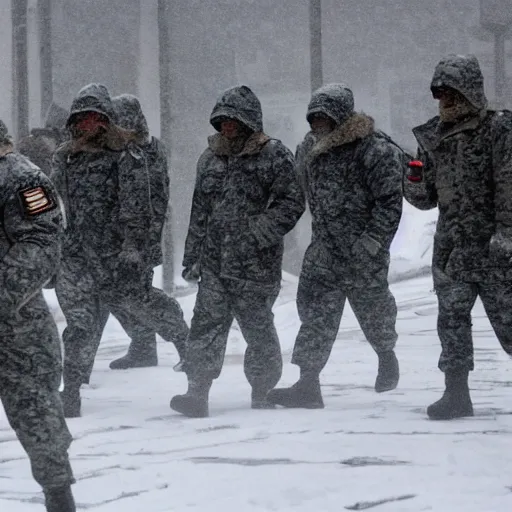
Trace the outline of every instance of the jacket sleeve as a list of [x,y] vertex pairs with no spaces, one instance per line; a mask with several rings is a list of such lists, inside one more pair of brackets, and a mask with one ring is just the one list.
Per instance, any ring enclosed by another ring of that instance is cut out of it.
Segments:
[[494,202],[495,210],[496,232],[504,235],[511,239],[512,235],[512,113],[506,111],[497,113],[493,120],[493,148],[492,152],[493,170],[492,178],[494,187]]
[[305,210],[304,192],[300,184],[300,180],[296,174],[294,158],[291,152],[280,143],[275,143],[269,142],[274,149],[271,157],[273,162],[274,179],[270,188],[270,197],[265,212],[250,219],[250,228],[256,239],[260,248],[270,247],[280,242],[283,238],[296,224]]
[[197,162],[196,178],[192,201],[188,231],[185,244],[184,255],[182,264],[185,268],[189,268],[193,265],[200,262],[202,254],[204,240],[206,236],[210,207],[207,199],[202,189],[202,180],[203,172],[208,156],[204,152]]
[[143,251],[149,247],[149,231],[152,215],[149,173],[146,160],[142,152],[138,147],[132,145],[120,155],[118,176],[119,184],[119,220],[123,226],[124,235],[123,250],[132,250]]
[[368,187],[373,198],[374,203],[370,220],[367,225],[363,235],[375,246],[374,253],[382,247],[389,248],[400,223],[403,202],[402,189],[402,173],[403,166],[402,155],[399,149],[390,144],[384,144],[372,151],[369,156],[370,160],[366,177]]
[[435,186],[435,169],[432,161],[427,152],[419,147],[417,154],[417,159],[423,163],[423,177],[422,181],[416,182],[409,181],[407,177],[407,169],[405,169],[403,177],[403,191],[405,199],[413,206],[421,210],[429,210],[437,207],[437,192]]
[[39,292],[51,279],[58,268],[60,256],[60,243],[63,225],[61,212],[56,192],[50,181],[39,172],[32,178],[12,187],[11,194],[4,204],[4,228],[11,247],[3,256],[0,265],[0,317],[9,318]]

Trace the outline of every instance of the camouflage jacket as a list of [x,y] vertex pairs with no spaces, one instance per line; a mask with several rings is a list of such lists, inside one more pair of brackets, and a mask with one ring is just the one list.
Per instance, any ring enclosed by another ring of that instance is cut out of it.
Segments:
[[292,229],[304,211],[304,198],[295,176],[293,155],[280,141],[268,138],[263,132],[260,102],[248,87],[242,86],[227,90],[217,103],[212,113],[211,122],[215,126],[217,116],[226,116],[237,119],[253,131],[241,152],[234,155],[227,150],[224,138],[220,133],[209,138],[209,146],[199,159],[188,234],[185,247],[183,266],[189,267],[196,263],[223,277],[265,283],[280,283],[284,235]]
[[369,283],[376,279],[386,279],[389,265],[389,248],[399,225],[402,209],[402,198],[401,183],[403,163],[401,150],[380,133],[375,131],[373,120],[364,114],[353,114],[349,119],[336,126],[334,131],[317,141],[310,132],[297,149],[296,159],[299,178],[304,188],[312,217],[312,241],[306,252],[302,271],[322,271],[322,268],[335,273],[340,281],[348,285],[361,285]]
[[[61,146],[54,155],[52,179],[64,202],[67,218],[67,227],[63,244],[63,259],[83,256],[95,276],[100,279],[108,279],[109,272],[116,268],[117,256],[123,251],[136,251],[148,258],[149,232],[152,214],[149,179],[145,156],[135,144],[131,143],[123,149],[95,148],[78,148],[70,141]],[[104,87],[93,84],[81,90],[71,109],[72,116],[82,109],[89,110],[93,104],[94,110],[104,113],[111,119],[116,117],[110,99]]]
[[135,141],[145,154],[149,174],[152,209],[152,220],[150,230],[150,263],[152,267],[160,265],[163,259],[162,250],[162,235],[167,216],[169,197],[169,180],[167,154],[164,145],[156,137],[150,137],[147,121],[138,98],[130,94],[122,94],[113,98],[112,101],[119,125],[123,128],[134,132],[136,136]]
[[163,144],[159,139],[152,137],[150,143],[142,146],[146,158],[149,175],[152,210],[152,221],[150,229],[150,259],[152,267],[163,263],[162,244],[163,231],[167,218],[169,203],[170,183],[168,171],[168,164],[166,150]]
[[36,374],[60,371],[61,365],[60,344],[57,329],[42,293],[42,288],[51,278],[59,267],[60,243],[63,227],[63,220],[56,191],[49,179],[26,158],[18,154],[8,151],[3,147],[0,153],[0,199],[2,215],[2,225],[0,231],[0,375],[20,376],[27,373]]
[[509,259],[498,259],[489,254],[489,243],[492,236],[498,233],[510,239],[512,235],[512,112],[495,112],[485,109],[486,100],[483,91],[483,79],[479,68],[472,59],[454,56],[438,65],[434,74],[433,86],[445,85],[456,89],[476,106],[481,108],[480,113],[455,125],[447,125],[441,122],[437,116],[413,130],[419,146],[418,157],[424,164],[423,180],[419,182],[404,181],[405,198],[413,205],[422,210],[438,207],[439,215],[434,242],[433,269],[442,271],[452,279],[472,282],[512,280],[512,266]]

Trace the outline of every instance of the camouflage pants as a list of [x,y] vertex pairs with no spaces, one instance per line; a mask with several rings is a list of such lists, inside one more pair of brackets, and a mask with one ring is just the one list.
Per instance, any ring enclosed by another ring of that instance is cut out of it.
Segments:
[[[118,308],[111,311],[104,305],[98,309],[97,328],[92,344],[95,355],[89,359],[89,367],[84,378],[84,383],[89,383],[94,364],[94,360],[98,350],[104,330],[110,314],[112,312],[127,334],[135,345],[148,347],[154,345],[156,341],[155,331],[136,321],[133,316]],[[186,333],[181,336],[181,341],[178,336],[177,345],[180,351],[186,340],[187,335]],[[147,289],[152,288],[153,273],[152,271],[148,275]],[[179,354],[181,358],[185,354]]]
[[512,282],[505,282],[492,284],[452,282],[436,286],[439,308],[437,327],[442,349],[439,364],[440,370],[444,372],[461,369],[474,370],[471,312],[478,296],[480,297],[490,322],[502,347],[507,354],[512,355]]
[[113,285],[112,288],[99,287],[85,268],[79,275],[75,272],[67,273],[64,265],[56,287],[57,296],[68,325],[62,334],[65,351],[64,380],[74,384],[80,384],[88,381],[98,346],[98,338],[106,321],[105,312],[112,311],[114,315],[126,315],[132,322],[145,327],[153,333],[157,333],[166,340],[174,342],[181,356],[185,349],[188,330],[181,308],[176,300],[168,296],[161,290],[152,287],[148,289],[142,284],[137,288],[133,286],[119,289]]
[[272,307],[279,293],[280,284],[264,285],[236,280],[222,279],[212,273],[203,271],[195,304],[188,342],[185,370],[189,378],[202,377],[214,379],[220,375],[223,364],[229,331],[235,317],[247,344],[244,360],[244,371],[250,385],[254,388],[268,390],[272,389],[280,379],[282,370],[282,359],[279,341],[273,319]]
[[56,372],[52,374],[30,375],[24,374],[15,379],[0,376],[0,396],[8,420],[29,457],[34,478],[44,489],[56,488],[72,484],[74,480],[68,456],[68,449],[72,441],[72,437],[67,427],[64,417],[58,389],[60,384],[61,372]]
[[387,281],[374,281],[366,287],[349,287],[338,282],[334,274],[308,269],[308,272],[302,272],[299,280],[297,304],[301,325],[295,344],[292,359],[292,363],[307,371],[320,372],[326,365],[338,332],[346,300],[348,300],[366,338],[377,353],[393,349],[397,339],[396,326],[397,309],[395,300],[389,289]]

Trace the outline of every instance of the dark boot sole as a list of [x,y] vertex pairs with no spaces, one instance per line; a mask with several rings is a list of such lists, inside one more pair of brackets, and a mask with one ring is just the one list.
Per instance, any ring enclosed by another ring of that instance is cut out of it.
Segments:
[[135,368],[141,368],[154,367],[158,366],[158,360],[153,360],[151,361],[144,361],[140,362],[134,361],[129,362],[120,364],[116,364],[116,360],[110,363],[109,368],[113,370],[123,370]]
[[206,407],[202,404],[190,398],[182,395],[179,395],[172,398],[170,402],[170,408],[175,411],[185,416],[192,418],[205,418],[209,416],[208,404]]
[[378,393],[382,393],[394,390],[397,388],[399,382],[397,380],[396,383],[392,383],[385,385],[375,385],[375,392]]
[[427,414],[430,420],[435,421],[446,421],[459,418],[469,417],[473,417],[474,413],[473,409],[461,411],[452,411],[450,414],[442,415],[434,413],[427,408]]

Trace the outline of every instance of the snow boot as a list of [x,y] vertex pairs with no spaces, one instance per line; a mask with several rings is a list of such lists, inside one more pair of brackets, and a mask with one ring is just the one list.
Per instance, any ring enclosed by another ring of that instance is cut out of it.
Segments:
[[399,363],[393,350],[378,353],[379,364],[378,365],[378,374],[375,383],[375,391],[378,393],[394,390],[397,386],[399,381]]
[[71,491],[71,487],[69,485],[64,487],[44,490],[46,508],[47,512],[76,512],[76,508],[73,496]]
[[268,389],[253,388],[251,395],[251,409],[275,409],[275,405],[267,400]]
[[447,371],[445,374],[445,390],[441,399],[427,407],[427,413],[430,419],[435,420],[446,420],[464,417],[469,417],[474,415],[473,406],[471,401],[468,383],[469,372],[466,370],[459,370],[455,371]]
[[133,368],[153,367],[158,365],[157,347],[155,335],[151,335],[150,337],[134,338],[131,342],[127,354],[124,356],[111,362],[109,368],[115,370],[121,370]]
[[301,371],[301,375],[299,380],[295,384],[288,388],[280,388],[271,390],[267,395],[267,401],[272,404],[279,405],[288,408],[298,408],[315,409],[324,408],[319,379],[319,374],[316,372],[305,372]]
[[188,417],[195,418],[204,418],[209,416],[208,400],[209,396],[209,391],[212,384],[212,380],[200,379],[189,379],[187,393],[183,395],[177,395],[172,398],[170,404],[171,409]]
[[76,418],[81,416],[81,404],[80,389],[80,385],[75,385],[65,384],[64,390],[60,394],[62,404],[65,418]]

